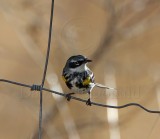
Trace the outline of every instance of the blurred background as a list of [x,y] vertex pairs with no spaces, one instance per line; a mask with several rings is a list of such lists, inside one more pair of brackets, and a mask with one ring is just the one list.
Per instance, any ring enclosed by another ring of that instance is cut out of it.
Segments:
[[[55,0],[52,44],[45,87],[62,92],[70,92],[65,85],[61,78],[61,73],[67,59],[71,56],[77,54],[82,54],[94,60],[89,66],[95,72],[96,82],[104,84],[108,86],[117,88],[117,91],[99,89],[95,88],[92,93],[92,101],[112,105],[121,105],[132,102],[139,103],[145,107],[154,110],[160,110],[160,46],[160,1],[158,0]],[[130,107],[118,110],[99,107],[95,106],[89,107],[84,103],[73,100],[69,103],[62,97],[47,92],[43,92],[44,99],[43,104],[43,139],[125,139],[159,139],[160,118],[158,114],[150,114],[137,107]],[[51,1],[39,0],[0,0],[0,78],[12,80],[32,85],[41,83],[47,46],[50,14]],[[39,99],[39,92],[32,92],[28,89],[4,83],[0,83],[0,139],[37,139],[38,129]],[[86,100],[89,95],[75,95]]]

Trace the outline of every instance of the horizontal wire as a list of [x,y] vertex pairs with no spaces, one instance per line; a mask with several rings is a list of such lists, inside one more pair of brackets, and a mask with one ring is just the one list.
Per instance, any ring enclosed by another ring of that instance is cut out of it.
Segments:
[[[135,106],[140,108],[149,113],[155,113],[160,114],[160,111],[150,110],[141,105],[137,103],[129,103],[119,106],[115,106],[103,104],[98,103],[94,102],[91,102],[91,104],[102,107],[112,108],[117,109],[121,109],[126,107]],[[32,85],[22,84],[24,83],[19,83],[17,82],[4,79],[0,79],[0,82],[4,82],[16,85],[25,87],[30,88],[32,87]],[[65,97],[66,97],[66,94],[59,92],[48,89],[43,87],[42,90],[52,93]],[[71,100],[72,99],[83,102],[87,102],[88,101],[74,96],[71,96]]]
[[28,88],[31,88],[33,86],[25,84],[14,81],[12,81],[4,79],[0,79],[0,82],[3,82],[16,85]]

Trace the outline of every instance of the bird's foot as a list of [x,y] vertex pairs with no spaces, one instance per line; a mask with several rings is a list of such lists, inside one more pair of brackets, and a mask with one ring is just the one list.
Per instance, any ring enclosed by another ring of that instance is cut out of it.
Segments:
[[86,103],[86,105],[91,106],[91,103],[90,98],[89,98]]
[[65,96],[68,102],[69,101],[71,100],[71,94],[66,94],[66,96]]

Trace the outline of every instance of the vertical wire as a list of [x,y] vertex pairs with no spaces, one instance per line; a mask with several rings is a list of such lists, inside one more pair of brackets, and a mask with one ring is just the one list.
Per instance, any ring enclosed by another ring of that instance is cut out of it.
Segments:
[[[49,58],[50,50],[51,43],[52,33],[52,28],[53,16],[54,4],[54,0],[52,0],[51,9],[50,22],[49,31],[48,42],[48,46],[47,51],[45,64],[43,76],[41,86],[41,88],[43,88],[45,81],[47,70]],[[42,107],[43,101],[43,96],[42,92],[43,94],[43,89],[41,89],[40,92],[40,102],[39,117],[39,128],[38,139],[41,139],[42,137],[42,115],[43,105]]]

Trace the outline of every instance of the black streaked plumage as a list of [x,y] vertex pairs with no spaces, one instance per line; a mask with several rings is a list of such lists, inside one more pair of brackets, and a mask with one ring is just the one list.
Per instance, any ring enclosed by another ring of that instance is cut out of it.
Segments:
[[[68,59],[65,66],[63,70],[62,77],[63,75],[66,84],[68,88],[72,90],[75,93],[86,93],[90,94],[91,91],[94,86],[94,76],[92,72],[86,65],[89,61],[90,62],[92,61],[90,60],[85,57],[81,55],[75,55],[77,56],[73,56]],[[88,103],[89,105],[91,104],[89,103]],[[90,102],[90,99],[89,100]]]
[[87,67],[87,63],[92,61],[90,60],[85,57],[81,55],[77,55],[70,57],[67,61],[65,67],[64,67],[62,75],[66,84],[69,89],[73,92],[66,95],[67,100],[70,100],[72,94],[79,93],[87,93],[89,94],[89,98],[87,102],[86,103],[87,105],[91,105],[91,101],[90,100],[91,96],[91,92],[94,86],[105,89],[116,89],[112,88],[96,83],[95,83],[94,79],[94,75],[92,71]]

